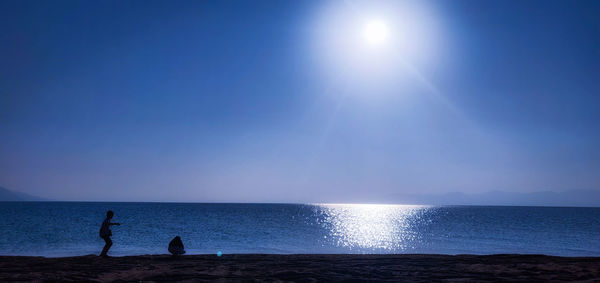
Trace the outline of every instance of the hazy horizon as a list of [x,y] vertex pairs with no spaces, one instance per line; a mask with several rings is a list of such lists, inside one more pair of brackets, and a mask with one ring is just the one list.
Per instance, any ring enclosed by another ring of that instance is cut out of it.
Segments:
[[455,1],[86,1],[1,1],[0,15],[0,59],[0,187],[52,199],[75,200],[230,202],[310,202],[343,199],[359,202],[396,194],[438,195],[452,192],[479,194],[491,191],[522,193],[581,190],[600,191],[600,83],[599,1]]
[[359,198],[344,196],[337,196],[333,198],[325,199],[321,197],[301,199],[292,201],[283,199],[235,199],[191,200],[183,198],[177,199],[122,199],[118,198],[112,199],[60,199],[34,195],[5,188],[0,185],[0,201],[29,201],[72,202],[127,202],[140,203],[144,202],[157,203],[204,203],[277,204],[370,204],[393,205],[421,205],[430,206],[463,205],[486,206],[533,206],[564,207],[600,207],[600,191],[588,190],[546,191],[540,191],[527,193],[500,191],[488,191],[476,193],[449,192],[436,194],[412,193],[414,194],[398,193],[383,195],[363,195]]

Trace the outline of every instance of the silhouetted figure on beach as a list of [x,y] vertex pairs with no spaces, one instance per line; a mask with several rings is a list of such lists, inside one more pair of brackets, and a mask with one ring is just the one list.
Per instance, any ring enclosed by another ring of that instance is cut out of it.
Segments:
[[99,234],[101,238],[105,241],[105,245],[100,255],[100,256],[104,257],[108,257],[107,253],[110,248],[112,245],[112,241],[110,237],[112,236],[112,231],[111,233],[110,226],[113,225],[121,225],[118,223],[112,223],[109,221],[113,218],[114,212],[110,210],[106,212],[106,218],[103,222],[100,229]]
[[185,254],[184,246],[182,241],[180,237],[179,236],[175,236],[177,237],[173,238],[169,244],[169,245],[168,249],[171,254],[175,256]]

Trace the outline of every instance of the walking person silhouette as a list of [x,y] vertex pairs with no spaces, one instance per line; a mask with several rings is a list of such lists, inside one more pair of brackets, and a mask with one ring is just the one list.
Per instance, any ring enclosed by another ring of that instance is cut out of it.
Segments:
[[112,236],[112,231],[111,233],[110,226],[113,225],[120,225],[120,223],[114,223],[110,222],[114,215],[113,211],[109,210],[106,214],[106,218],[103,222],[100,229],[99,234],[101,238],[105,241],[105,245],[100,255],[102,257],[108,257],[107,253],[110,248],[112,245],[112,241],[110,237]]

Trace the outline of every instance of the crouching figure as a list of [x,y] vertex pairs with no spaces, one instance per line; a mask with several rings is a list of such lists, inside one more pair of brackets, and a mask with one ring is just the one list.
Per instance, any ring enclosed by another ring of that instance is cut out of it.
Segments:
[[185,254],[184,246],[182,241],[180,237],[178,236],[177,236],[171,240],[169,244],[168,250],[173,256],[181,255]]

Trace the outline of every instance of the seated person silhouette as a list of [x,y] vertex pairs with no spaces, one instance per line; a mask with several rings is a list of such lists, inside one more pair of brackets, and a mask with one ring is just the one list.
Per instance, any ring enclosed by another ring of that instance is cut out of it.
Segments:
[[184,246],[182,241],[180,237],[178,236],[174,237],[169,244],[168,250],[173,256],[181,255],[185,254]]

